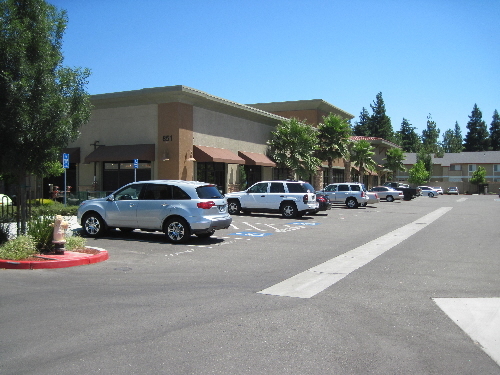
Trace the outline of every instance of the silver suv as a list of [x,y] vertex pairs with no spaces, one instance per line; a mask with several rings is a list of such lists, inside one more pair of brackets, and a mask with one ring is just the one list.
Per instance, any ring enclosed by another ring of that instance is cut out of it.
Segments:
[[204,182],[173,180],[151,180],[131,183],[114,192],[105,198],[93,199],[82,202],[77,211],[77,219],[81,224],[85,234],[92,237],[101,236],[108,228],[118,228],[124,232],[130,232],[137,228],[148,231],[163,231],[168,241],[172,243],[179,243],[186,242],[192,234],[202,238],[209,237],[218,229],[227,229],[233,221],[227,211],[227,201],[215,186]]
[[345,183],[337,183],[331,184],[327,186],[322,190],[329,198],[332,203],[338,203],[345,204],[349,208],[357,208],[361,205],[368,203],[368,197],[366,193],[366,189],[364,185],[360,183],[347,182]]
[[316,200],[315,190],[309,183],[300,181],[281,181],[264,181],[256,183],[244,191],[225,194],[228,204],[228,210],[230,214],[237,214],[241,211],[245,213],[256,212],[272,212],[281,213],[283,217],[288,218],[298,217],[308,213],[316,213],[319,208],[319,204]]

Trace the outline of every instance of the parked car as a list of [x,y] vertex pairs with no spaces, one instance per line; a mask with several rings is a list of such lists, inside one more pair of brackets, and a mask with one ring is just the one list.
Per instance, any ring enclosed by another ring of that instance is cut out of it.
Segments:
[[403,191],[404,200],[410,200],[421,195],[421,191],[418,187],[416,188],[412,188],[407,184],[405,184],[397,182],[386,182],[383,186],[391,187],[399,191]]
[[136,229],[151,231],[163,231],[168,241],[174,243],[182,243],[187,241],[192,234],[202,238],[209,237],[217,230],[228,228],[232,220],[227,211],[227,201],[215,186],[204,182],[173,180],[151,180],[131,183],[114,192],[105,198],[87,200],[81,203],[77,212],[77,219],[86,235],[92,237],[101,236],[108,228],[117,228],[125,232],[130,232]]
[[11,206],[13,204],[12,199],[8,196],[4,194],[0,194],[0,205],[3,206]]
[[368,201],[361,204],[361,206],[365,207],[369,204],[375,204],[380,202],[380,200],[377,193],[368,191],[367,190],[366,194],[368,198]]
[[375,192],[377,193],[379,198],[382,199],[386,200],[388,202],[392,202],[395,200],[399,200],[404,199],[404,195],[402,191],[386,186],[378,186],[370,189],[369,192]]
[[432,187],[439,193],[437,194],[443,195],[443,193],[444,193],[442,188],[440,187]]
[[438,197],[439,193],[438,192],[435,188],[427,186],[419,186],[420,190],[421,188],[421,193],[422,195],[426,195],[430,197]]
[[454,194],[459,195],[459,191],[458,187],[450,187],[448,188],[446,193],[449,194]]
[[317,191],[316,194],[316,201],[318,202],[319,206],[317,210],[317,212],[321,211],[325,211],[330,210],[332,205],[328,196],[328,195],[325,194]]
[[366,193],[366,190],[363,184],[351,182],[347,182],[345,183],[337,183],[331,184],[325,187],[322,191],[323,193],[327,194],[331,202],[339,204],[345,204],[349,208],[357,208],[365,203],[368,203],[368,197]]
[[273,181],[263,181],[256,183],[244,191],[229,193],[225,195],[228,203],[228,212],[232,214],[256,212],[262,212],[281,213],[283,217],[288,218],[298,217],[310,213],[314,213],[318,212],[319,204],[316,200],[316,195],[315,190],[309,183],[302,181],[277,180]]

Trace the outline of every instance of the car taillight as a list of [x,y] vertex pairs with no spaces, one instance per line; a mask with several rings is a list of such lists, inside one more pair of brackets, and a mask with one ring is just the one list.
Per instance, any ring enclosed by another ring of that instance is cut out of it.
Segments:
[[361,197],[365,197],[365,193],[363,190],[361,193]]
[[307,203],[308,201],[308,196],[306,193],[303,197],[303,203]]
[[211,201],[206,201],[208,202],[201,202],[197,203],[197,207],[203,209],[209,209],[215,206],[215,202]]
[[378,196],[375,192],[375,199],[378,199]]
[[317,201],[324,202],[326,202],[326,200],[323,196],[319,196],[318,198],[317,196]]

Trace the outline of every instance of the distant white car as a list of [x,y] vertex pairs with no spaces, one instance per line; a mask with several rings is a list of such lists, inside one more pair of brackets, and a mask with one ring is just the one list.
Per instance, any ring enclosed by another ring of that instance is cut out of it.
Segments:
[[384,199],[388,202],[392,202],[395,200],[400,200],[404,198],[404,196],[403,192],[390,187],[384,186],[377,186],[369,190],[369,192],[373,192],[377,193],[377,194],[380,199]]
[[442,188],[440,187],[432,187],[436,190],[437,190],[440,195],[443,195],[444,193]]
[[433,197],[437,197],[439,196],[439,192],[434,187],[424,186],[417,187],[421,189],[421,195],[426,195],[432,198]]
[[364,207],[368,205],[369,204],[375,204],[380,202],[380,200],[378,194],[374,192],[367,191],[366,194],[368,198],[368,201],[360,204],[360,205]]
[[0,206],[8,206],[12,205],[12,201],[10,197],[4,194],[0,194]]

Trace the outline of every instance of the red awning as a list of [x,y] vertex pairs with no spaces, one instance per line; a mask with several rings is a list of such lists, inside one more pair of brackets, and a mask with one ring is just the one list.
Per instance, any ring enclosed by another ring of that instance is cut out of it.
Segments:
[[257,165],[271,167],[276,167],[276,163],[269,159],[266,155],[258,153],[247,152],[239,151],[237,155],[244,159],[246,165]]
[[217,148],[204,146],[199,146],[193,145],[193,156],[197,162],[220,162],[230,164],[245,164],[245,161],[237,155],[230,151],[226,149]]

